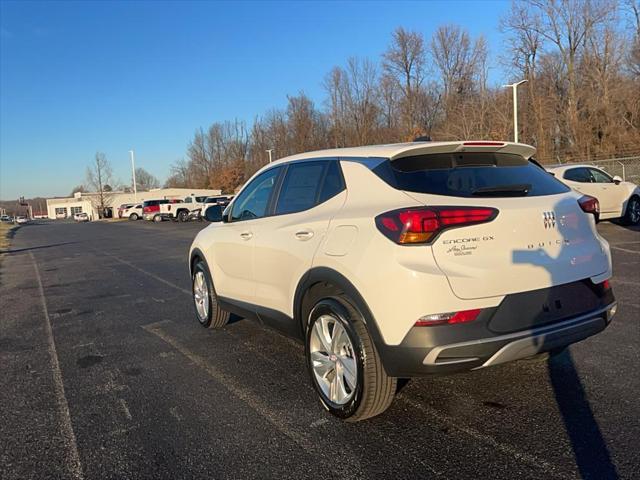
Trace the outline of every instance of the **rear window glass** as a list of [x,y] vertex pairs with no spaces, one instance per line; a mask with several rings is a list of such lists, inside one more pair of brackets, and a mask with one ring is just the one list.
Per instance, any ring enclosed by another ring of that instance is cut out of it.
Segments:
[[438,195],[464,197],[483,197],[536,196],[557,194],[567,192],[569,188],[542,169],[519,155],[502,153],[478,152],[460,152],[412,156],[384,162],[372,169],[375,173],[393,187],[405,191]]
[[314,162],[295,164],[290,165],[287,171],[281,191],[279,195],[275,213],[278,214],[285,214],[303,211],[311,208],[316,205],[316,200],[318,189],[321,183],[323,173],[325,166],[325,162]]

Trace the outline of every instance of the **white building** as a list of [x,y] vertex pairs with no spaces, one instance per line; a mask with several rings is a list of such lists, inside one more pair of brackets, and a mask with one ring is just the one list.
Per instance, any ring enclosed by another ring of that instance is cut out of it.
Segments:
[[[117,210],[120,205],[127,204],[140,204],[144,201],[148,200],[171,199],[180,199],[191,195],[204,196],[214,196],[222,194],[220,190],[206,189],[163,188],[140,192],[136,194],[123,192],[111,192],[105,193],[105,203],[110,214],[109,216],[117,217]],[[78,192],[72,197],[47,199],[47,214],[50,219],[72,218],[74,214],[83,212],[88,214],[91,220],[98,219],[99,193],[84,193]]]

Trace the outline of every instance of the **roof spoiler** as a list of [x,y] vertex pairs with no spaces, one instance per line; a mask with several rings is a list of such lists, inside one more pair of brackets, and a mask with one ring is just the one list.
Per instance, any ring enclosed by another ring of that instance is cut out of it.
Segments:
[[520,155],[526,159],[530,158],[535,154],[536,148],[529,145],[517,143],[494,141],[455,141],[453,142],[435,142],[431,144],[407,144],[407,147],[396,153],[391,160],[409,156],[428,154],[444,153],[463,152],[467,151],[476,152],[495,152],[510,153]]

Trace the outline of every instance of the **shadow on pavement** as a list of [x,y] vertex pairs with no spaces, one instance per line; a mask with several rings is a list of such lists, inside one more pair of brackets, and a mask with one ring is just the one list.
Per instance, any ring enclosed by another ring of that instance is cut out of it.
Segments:
[[581,477],[585,479],[611,480],[620,478],[612,461],[606,444],[592,410],[585,391],[574,364],[571,354],[568,350],[554,359],[549,359],[547,365],[550,380],[566,431],[569,437]]
[[[569,350],[555,356],[551,355],[547,361],[550,382],[575,458],[581,477],[585,479],[611,480],[619,478],[616,468],[612,461],[605,441],[593,412]],[[584,218],[578,215],[576,201],[571,198],[565,198],[554,204],[553,211],[555,218],[553,224],[544,226],[548,234],[545,240],[550,246],[555,240],[554,233],[559,233],[560,250],[555,257],[550,257],[545,248],[539,248],[531,250],[513,250],[513,263],[527,264],[545,269],[549,275],[550,285],[556,286],[572,280],[563,274],[569,272],[577,263],[595,260],[574,247],[584,241],[582,237],[587,234],[584,229]],[[555,342],[545,336],[536,340],[541,351],[557,351]],[[561,303],[549,289],[548,297],[544,303],[543,309],[549,311],[553,306],[562,308]]]
[[34,250],[43,249],[66,245],[80,243],[76,241],[71,242],[65,242],[47,245],[28,247],[16,249],[0,250],[0,253],[7,254],[12,254],[17,253]]

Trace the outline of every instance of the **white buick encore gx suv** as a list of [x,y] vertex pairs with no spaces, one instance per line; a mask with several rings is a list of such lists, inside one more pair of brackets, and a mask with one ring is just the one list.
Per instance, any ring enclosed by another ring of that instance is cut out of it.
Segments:
[[219,205],[209,207],[205,216],[213,223],[197,235],[188,254],[197,320],[206,328],[222,328],[233,314],[256,320],[304,342],[309,375],[323,406],[333,415],[355,422],[383,413],[393,400],[399,378],[478,369],[537,355],[551,355],[606,328],[617,306],[609,282],[612,272],[609,244],[596,232],[597,200],[571,190],[532,160],[534,147],[507,142],[420,142],[319,151],[283,158],[260,169],[223,211]]

